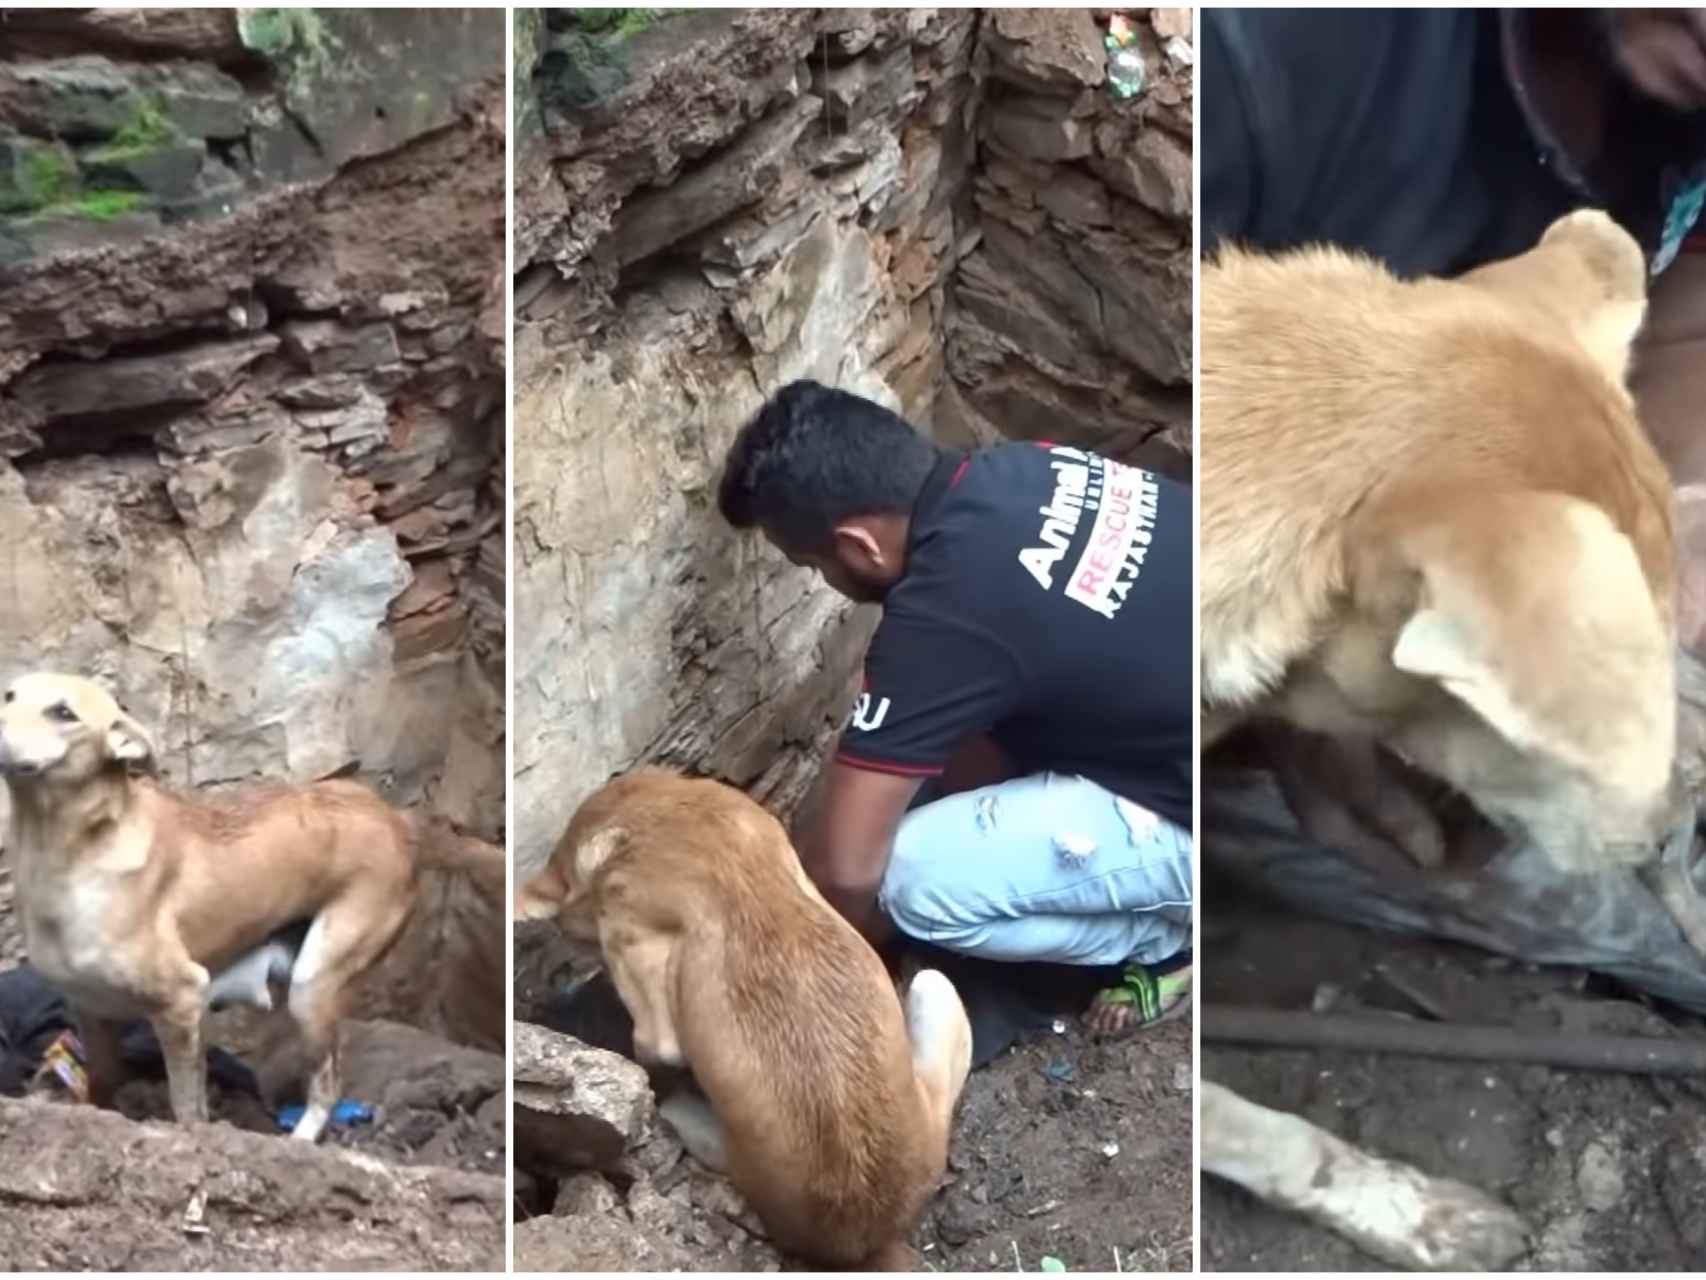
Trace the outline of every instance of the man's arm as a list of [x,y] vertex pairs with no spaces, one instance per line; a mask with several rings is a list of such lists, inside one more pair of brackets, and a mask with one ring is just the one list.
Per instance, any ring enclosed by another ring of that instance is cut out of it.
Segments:
[[816,815],[800,850],[805,870],[827,899],[879,951],[892,937],[894,928],[878,907],[878,891],[891,857],[898,826],[924,778],[874,771],[832,761],[826,769]]

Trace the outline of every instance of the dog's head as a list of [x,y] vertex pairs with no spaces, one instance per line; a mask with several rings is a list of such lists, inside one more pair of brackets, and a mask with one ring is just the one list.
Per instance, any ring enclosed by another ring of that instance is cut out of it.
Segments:
[[147,732],[106,692],[88,679],[53,673],[33,673],[15,679],[0,696],[0,773],[13,788],[38,783],[76,785],[111,770],[151,770],[156,753]]
[[596,882],[597,873],[628,838],[621,827],[603,826],[586,835],[573,823],[544,868],[518,888],[512,917],[517,920],[554,920],[567,935],[584,940],[599,939]]
[[1474,714],[1481,728],[1451,716],[1408,734],[1418,763],[1456,783],[1489,816],[1529,837],[1563,866],[1585,869],[1640,862],[1655,854],[1677,820],[1679,791],[1674,782],[1677,714],[1674,642],[1630,543],[1598,509],[1570,499],[1539,494],[1489,499],[1484,511],[1410,535],[1424,584],[1420,606],[1400,632],[1391,657],[1398,669],[1437,683]]
[[1644,311],[1646,277],[1640,249],[1629,235],[1599,211],[1579,211],[1556,221],[1532,250],[1462,276],[1450,325],[1430,330],[1442,368],[1424,403],[1431,420],[1455,423],[1455,451],[1425,475],[1394,479],[1381,521],[1417,586],[1415,605],[1390,654],[1396,668],[1439,685],[1479,718],[1447,717],[1403,746],[1413,759],[1470,795],[1485,814],[1534,841],[1562,866],[1588,869],[1649,859],[1670,834],[1683,810],[1676,778],[1673,507],[1668,476],[1640,425],[1624,380]]

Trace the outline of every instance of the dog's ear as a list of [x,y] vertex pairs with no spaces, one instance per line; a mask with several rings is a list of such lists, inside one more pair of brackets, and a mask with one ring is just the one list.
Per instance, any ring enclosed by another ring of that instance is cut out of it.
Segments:
[[1562,759],[1604,781],[1625,771],[1643,787],[1669,766],[1676,717],[1674,647],[1660,588],[1651,587],[1633,542],[1597,507],[1556,493],[1483,494],[1455,508],[1448,520],[1435,516],[1411,525],[1399,534],[1400,553],[1420,582],[1413,612],[1395,640],[1390,660],[1401,671],[1437,681],[1522,752]]
[[1647,274],[1644,255],[1633,237],[1602,211],[1581,209],[1553,221],[1534,248],[1516,257],[1490,263],[1464,275],[1463,280],[1553,312],[1595,362],[1619,387],[1625,384],[1635,339],[1643,323],[1646,309]]
[[574,852],[572,863],[574,884],[585,887],[613,855],[626,844],[629,835],[622,827],[606,826],[596,831],[580,843]]
[[156,752],[152,741],[137,721],[121,709],[106,733],[106,749],[109,758],[137,771],[154,772]]
[[1401,630],[1391,654],[1395,667],[1410,674],[1438,681],[1445,689],[1465,703],[1512,744],[1523,749],[1535,745],[1535,726],[1517,703],[1494,663],[1482,652],[1465,622],[1438,609],[1422,609],[1415,613]]

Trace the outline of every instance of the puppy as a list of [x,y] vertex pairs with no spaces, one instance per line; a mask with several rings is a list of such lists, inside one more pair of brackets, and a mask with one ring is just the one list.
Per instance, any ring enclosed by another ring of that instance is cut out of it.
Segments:
[[176,795],[146,778],[156,753],[144,729],[95,683],[65,675],[32,673],[7,686],[0,709],[0,767],[12,799],[6,853],[13,863],[16,899],[30,959],[71,1001],[87,1052],[92,1100],[108,1103],[119,1075],[118,1032],[124,1021],[149,1019],[163,1049],[174,1118],[185,1124],[208,1119],[202,1022],[210,1003],[240,1000],[271,1008],[268,976],[289,972],[288,1007],[315,1065],[296,1138],[317,1140],[339,1096],[337,1032],[344,991],[383,954],[410,913],[417,878],[410,822],[364,787],[345,781],[259,788],[213,802]]
[[518,917],[552,918],[571,936],[598,941],[611,979],[633,1019],[636,1054],[644,1064],[689,1067],[715,1113],[697,1112],[678,1095],[663,1110],[693,1154],[731,1177],[781,1248],[823,1265],[898,1270],[910,1256],[904,1242],[944,1171],[950,1120],[969,1069],[972,1037],[965,1011],[948,979],[932,969],[915,975],[902,1007],[881,960],[811,885],[779,821],[741,792],[715,782],[641,769],[609,783],[582,804],[544,869],[520,890]]
[[[1677,716],[1673,610],[1673,506],[1667,474],[1640,427],[1624,379],[1645,303],[1645,271],[1637,244],[1604,214],[1583,210],[1556,221],[1532,251],[1453,280],[1400,281],[1372,261],[1321,247],[1271,258],[1230,250],[1203,270],[1200,458],[1202,673],[1205,745],[1255,715],[1387,749],[1404,762],[1459,789],[1492,821],[1528,836],[1567,869],[1641,866],[1691,942],[1706,954],[1706,917],[1687,877],[1695,817],[1673,780]],[[1438,836],[1418,831],[1412,807],[1391,828],[1418,862],[1439,860]]]

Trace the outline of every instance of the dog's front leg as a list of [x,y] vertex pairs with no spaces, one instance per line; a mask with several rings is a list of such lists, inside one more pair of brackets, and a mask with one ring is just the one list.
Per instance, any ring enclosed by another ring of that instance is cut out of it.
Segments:
[[208,1120],[206,1066],[203,1045],[203,1024],[205,1012],[205,995],[209,978],[206,970],[195,964],[193,985],[176,993],[171,1003],[151,1018],[165,1061],[168,1085],[174,1119],[180,1123],[200,1123]]
[[646,1066],[684,1067],[686,1063],[671,1013],[668,985],[671,978],[672,940],[666,937],[637,938],[630,936],[613,946],[611,937],[604,939],[604,951],[611,980],[634,1022],[633,1041],[636,1059]]
[[74,1008],[74,1019],[84,1052],[84,1063],[87,1075],[90,1102],[101,1108],[111,1108],[114,1095],[123,1078],[120,1044],[122,1024]]
[[1505,1269],[1527,1249],[1527,1227],[1519,1215],[1476,1188],[1448,1179],[1430,1177],[1407,1165],[1371,1156],[1300,1118],[1257,1105],[1206,1079],[1200,1086],[1202,1170],[1235,1182],[1270,1205],[1305,1215],[1344,1236],[1379,1259],[1405,1269],[1463,1271]]

